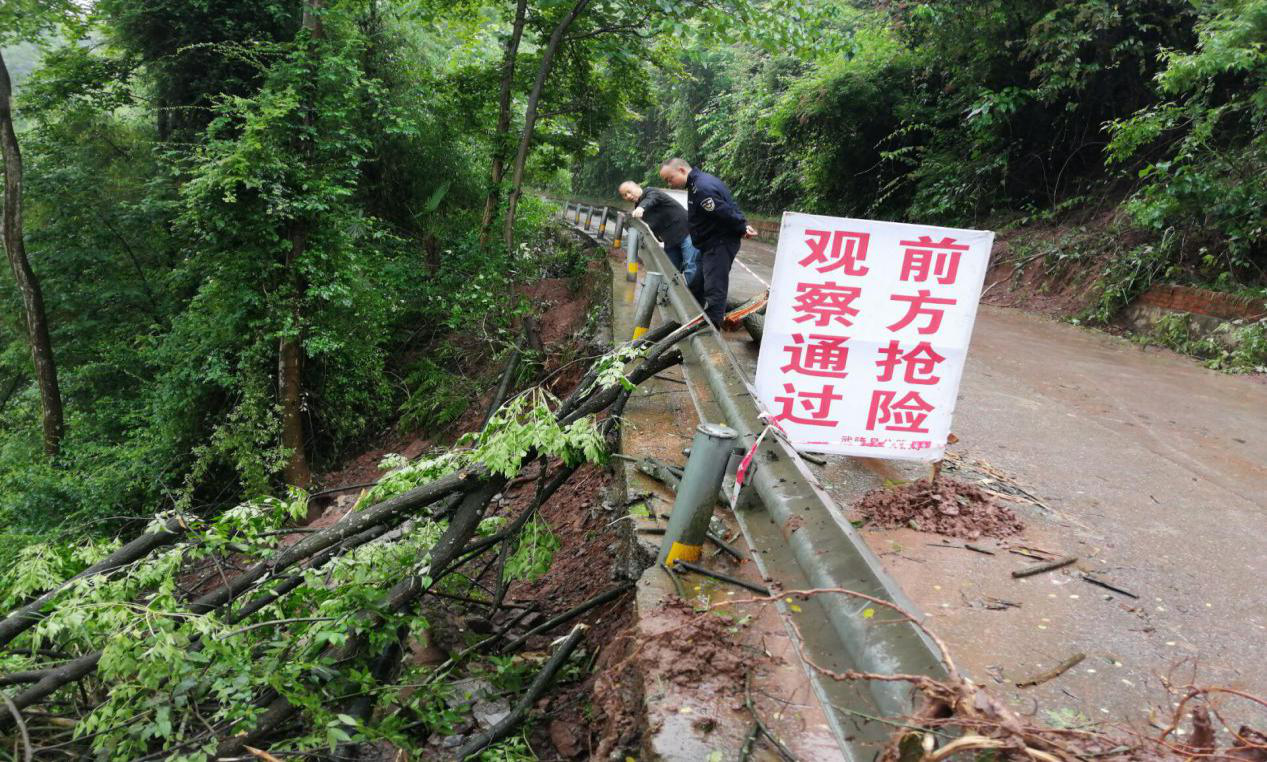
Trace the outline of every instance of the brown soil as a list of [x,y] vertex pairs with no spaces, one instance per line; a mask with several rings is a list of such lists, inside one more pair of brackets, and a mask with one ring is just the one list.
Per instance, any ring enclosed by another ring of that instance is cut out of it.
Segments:
[[884,528],[910,527],[917,530],[970,540],[982,537],[1007,537],[1023,532],[1024,524],[1012,510],[999,504],[987,493],[978,487],[941,476],[934,482],[922,479],[895,488],[874,490],[863,496],[856,506],[857,511],[868,522]]
[[[1148,235],[1125,226],[1121,234],[1109,236],[1108,231],[1121,222],[1115,208],[1086,219],[1064,222],[1034,224],[1000,234],[995,242],[983,290],[982,303],[1015,308],[1059,318],[1071,317],[1091,306],[1096,296],[1095,282],[1109,261],[1144,241]],[[1071,256],[1075,249],[1086,252],[1080,257]],[[1061,254],[1068,256],[1063,262],[1058,258]]]
[[647,622],[644,629],[652,634],[639,645],[639,657],[652,664],[673,666],[667,676],[668,683],[693,690],[705,682],[720,685],[721,699],[743,696],[745,678],[752,665],[752,656],[742,651],[734,644],[733,622],[722,617],[703,615],[689,603],[677,598],[670,598],[657,610],[646,615]]

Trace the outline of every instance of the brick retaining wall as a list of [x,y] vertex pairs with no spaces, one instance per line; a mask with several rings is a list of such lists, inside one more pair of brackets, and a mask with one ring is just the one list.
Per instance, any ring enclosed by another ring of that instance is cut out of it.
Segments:
[[1175,285],[1153,286],[1138,298],[1137,303],[1174,311],[1191,313],[1229,320],[1242,319],[1255,320],[1267,315],[1267,305],[1261,300],[1226,293]]

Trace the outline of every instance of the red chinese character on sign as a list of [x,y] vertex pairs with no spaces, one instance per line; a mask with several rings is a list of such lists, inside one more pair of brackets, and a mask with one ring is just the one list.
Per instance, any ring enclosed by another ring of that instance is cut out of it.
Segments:
[[877,389],[873,394],[868,418],[867,429],[874,430],[878,424],[888,431],[901,431],[923,433],[928,433],[927,429],[921,427],[934,407],[929,404],[915,391],[908,392],[898,401],[894,402],[897,392]]
[[937,364],[947,359],[935,351],[929,342],[921,342],[912,350],[904,354],[897,340],[893,340],[880,350],[882,357],[875,364],[882,370],[876,381],[892,381],[895,368],[900,363],[905,363],[904,378],[905,383],[928,385],[937,384],[941,377],[933,375]]
[[793,312],[805,313],[794,318],[795,323],[816,320],[815,325],[820,327],[829,325],[833,319],[844,326],[852,326],[852,318],[857,316],[858,310],[850,306],[853,301],[861,295],[861,288],[840,285],[833,282],[823,284],[807,283],[798,283],[797,288],[796,304],[793,305]]
[[935,242],[930,236],[925,235],[914,241],[901,241],[900,245],[905,246],[903,263],[900,279],[906,281],[927,282],[931,274],[937,276],[937,282],[944,285],[954,283],[962,253],[969,250],[968,246],[956,243],[953,238],[947,237]]
[[845,371],[848,357],[847,337],[812,335],[808,337],[811,343],[806,345],[805,338],[802,334],[792,334],[793,345],[787,345],[782,348],[791,355],[788,363],[779,370],[785,373],[790,371],[808,375],[843,379],[848,375]]
[[[784,389],[787,394],[797,396],[777,396],[773,399],[782,405],[782,410],[774,419],[775,421],[784,420],[807,425],[834,427],[838,425],[838,421],[828,419],[832,402],[844,399],[843,395],[835,394],[833,386],[829,385],[817,392],[796,391],[793,384],[784,384]],[[809,418],[798,416],[794,411],[794,404],[799,397],[803,409],[809,412]]]
[[931,291],[927,289],[921,289],[916,296],[891,294],[890,299],[896,301],[905,301],[910,302],[907,313],[902,319],[887,327],[891,331],[897,331],[911,324],[917,316],[924,315],[929,318],[928,323],[917,331],[921,334],[931,334],[936,332],[940,326],[944,313],[944,309],[931,308],[925,305],[956,305],[956,300],[952,298],[939,298],[931,296]]
[[[869,234],[844,231],[830,231],[808,230],[806,242],[812,253],[798,263],[803,266],[825,262],[824,266],[816,268],[819,272],[827,272],[834,269],[841,269],[844,274],[854,276],[862,276],[868,273],[870,268],[858,264],[866,259]],[[830,254],[826,251],[829,240],[832,244]]]

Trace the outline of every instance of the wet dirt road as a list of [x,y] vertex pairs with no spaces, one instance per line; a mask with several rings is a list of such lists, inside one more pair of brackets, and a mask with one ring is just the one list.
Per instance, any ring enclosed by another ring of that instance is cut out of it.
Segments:
[[[1154,708],[1166,703],[1159,679],[1168,675],[1181,686],[1192,679],[1267,696],[1267,384],[1260,379],[1222,375],[1167,351],[1142,349],[1122,339],[1008,309],[982,307],[976,323],[953,427],[961,442],[950,449],[959,458],[1008,475],[1036,495],[1050,510],[1028,504],[1014,505],[1028,525],[1026,543],[1079,558],[1077,566],[1023,580],[1011,579],[1010,571],[1034,562],[1000,549],[992,556],[937,546],[941,538],[908,530],[864,532],[864,536],[953,651],[962,668],[1025,711],[1056,722],[1116,720],[1143,728],[1146,721],[1166,721]],[[732,274],[732,295],[747,296],[760,292],[773,266],[773,247],[748,241]],[[835,460],[816,472],[846,509],[859,491],[859,467]],[[927,474],[923,467],[873,462],[866,469],[876,486],[886,478],[911,479]],[[1087,658],[1060,677],[1024,690],[1013,683],[1046,671],[1079,652]],[[756,350],[745,333],[731,334],[736,353],[755,370]],[[1079,572],[1092,572],[1139,597],[1134,598],[1087,584]],[[998,600],[1019,605],[996,608]]]

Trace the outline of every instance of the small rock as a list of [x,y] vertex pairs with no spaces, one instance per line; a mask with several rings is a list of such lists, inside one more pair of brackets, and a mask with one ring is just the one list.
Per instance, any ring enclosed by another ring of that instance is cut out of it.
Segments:
[[494,701],[477,703],[472,710],[472,715],[480,726],[486,729],[495,725],[510,715],[510,708],[509,701],[505,698]]
[[491,634],[495,629],[491,622],[486,618],[475,616],[471,616],[464,620],[466,627],[477,634],[486,635]]
[[449,686],[451,690],[446,700],[448,706],[453,707],[469,702],[473,699],[478,700],[492,697],[495,692],[491,684],[486,681],[476,678],[468,678],[456,681]]
[[431,745],[438,746],[445,749],[459,747],[466,737],[460,734],[455,735],[443,736],[433,735],[429,742]]
[[550,722],[548,730],[552,742],[559,754],[566,758],[572,758],[578,755],[580,747],[581,734],[577,724],[556,719]]

